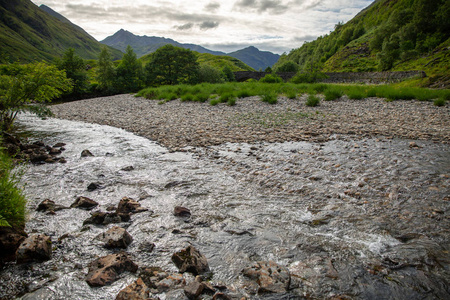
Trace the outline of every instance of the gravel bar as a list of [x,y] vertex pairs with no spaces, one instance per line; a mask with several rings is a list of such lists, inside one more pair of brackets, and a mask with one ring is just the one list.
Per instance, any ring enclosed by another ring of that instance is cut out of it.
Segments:
[[90,99],[54,105],[50,108],[56,117],[66,119],[119,127],[157,142],[173,151],[177,151],[189,146],[193,147],[217,145],[229,142],[245,142],[249,143],[264,142],[304,141],[323,142],[345,136],[352,136],[362,138],[372,137],[401,138],[415,140],[427,140],[448,144],[450,140],[450,106],[438,107],[431,102],[415,101],[398,101],[388,102],[383,99],[371,98],[360,100],[352,100],[344,97],[334,101],[321,101],[319,106],[309,107],[305,105],[306,96],[293,99],[278,97],[278,104],[272,105],[260,101],[260,96],[238,99],[234,107],[223,104],[212,106],[208,103],[172,101],[162,104],[155,100],[150,100],[127,94]]

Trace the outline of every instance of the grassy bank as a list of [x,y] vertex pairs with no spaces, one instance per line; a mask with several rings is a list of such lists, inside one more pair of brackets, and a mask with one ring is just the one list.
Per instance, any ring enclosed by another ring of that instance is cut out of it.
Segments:
[[445,105],[446,101],[450,100],[450,90],[437,90],[424,88],[406,87],[402,87],[391,85],[350,85],[328,84],[319,83],[313,84],[273,83],[250,82],[238,83],[213,84],[208,84],[165,86],[143,89],[136,95],[147,99],[160,100],[161,104],[174,99],[180,99],[183,101],[193,101],[204,102],[208,101],[213,105],[220,103],[227,103],[234,106],[236,99],[252,96],[260,96],[263,101],[273,104],[275,104],[274,97],[279,96],[284,96],[291,99],[295,99],[300,96],[305,94],[314,95],[319,95],[321,99],[328,101],[336,100],[345,95],[351,99],[361,99],[371,97],[377,97],[386,99],[387,101],[402,100],[410,100],[414,99],[422,101],[433,101],[437,105]]
[[18,187],[18,179],[16,175],[13,171],[13,163],[10,157],[0,148],[0,226],[11,226],[19,228],[25,224],[26,200],[22,192]]

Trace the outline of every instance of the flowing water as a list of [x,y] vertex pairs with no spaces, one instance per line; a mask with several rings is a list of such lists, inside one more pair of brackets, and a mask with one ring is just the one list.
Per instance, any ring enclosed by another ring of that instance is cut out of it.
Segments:
[[[54,252],[50,261],[28,265],[11,264],[0,273],[1,287],[0,298],[19,292],[26,293],[23,299],[114,299],[118,292],[136,279],[136,275],[127,273],[110,286],[91,289],[84,280],[88,264],[96,258],[113,252],[102,247],[96,237],[108,228],[95,225],[83,226],[83,222],[91,212],[79,209],[60,210],[54,216],[34,210],[43,199],[50,199],[61,205],[70,206],[78,196],[86,196],[100,203],[98,210],[104,211],[125,196],[138,200],[149,211],[133,215],[130,223],[121,224],[134,238],[127,251],[138,266],[158,266],[170,272],[178,272],[170,259],[173,253],[191,244],[207,257],[213,275],[212,282],[225,284],[243,295],[241,270],[255,261],[274,261],[289,268],[292,277],[289,297],[326,298],[337,296],[359,299],[449,299],[449,223],[450,149],[448,145],[417,141],[419,148],[409,146],[410,141],[341,138],[321,144],[304,142],[272,144],[228,144],[205,148],[192,148],[185,152],[171,152],[154,142],[117,128],[56,119],[43,120],[23,114],[18,123],[31,133],[30,140],[41,140],[50,145],[60,142],[67,143],[63,155],[67,160],[66,164],[32,165],[24,169],[22,180],[28,201],[29,215],[25,231],[44,233],[52,237]],[[193,216],[189,220],[177,218],[173,214],[174,206],[184,206],[191,210]],[[99,183],[101,188],[88,193],[87,186],[93,182]],[[89,149],[95,157],[80,157],[83,149]],[[144,249],[148,243],[156,244],[153,253]],[[128,171],[122,170],[130,165],[134,168]],[[162,300],[167,295],[159,294]]]

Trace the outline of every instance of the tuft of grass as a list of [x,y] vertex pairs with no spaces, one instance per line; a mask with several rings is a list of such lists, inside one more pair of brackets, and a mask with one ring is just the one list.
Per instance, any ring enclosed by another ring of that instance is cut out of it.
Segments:
[[332,101],[338,99],[343,96],[343,94],[342,90],[338,89],[335,89],[331,88],[326,90],[325,89],[324,94],[325,98],[323,99],[326,101]]
[[182,95],[180,100],[183,102],[186,101],[192,101],[194,100],[194,96],[190,93],[185,93],[187,94]]
[[26,199],[22,192],[18,187],[19,179],[13,171],[13,163],[9,156],[0,147],[0,226],[7,227],[21,227],[25,225]]
[[311,94],[310,94],[307,99],[305,103],[307,106],[311,107],[315,107],[319,105],[320,103],[320,98]]
[[239,91],[238,91],[236,95],[239,98],[243,98],[250,97],[251,95],[251,94],[247,89],[243,89]]
[[193,100],[197,102],[202,102],[202,103],[206,102],[209,98],[209,94],[205,93],[200,93],[196,95]]
[[232,106],[236,105],[236,97],[234,97],[229,99],[228,98],[227,104],[228,106]]
[[446,100],[443,98],[439,98],[435,100],[434,100],[433,104],[436,106],[440,106],[439,107],[447,105],[446,104]]
[[277,102],[277,95],[275,93],[271,92],[267,92],[261,96],[261,101],[265,102],[269,104],[276,104]]
[[226,103],[231,99],[235,98],[234,94],[230,92],[228,92],[221,94],[221,95],[219,99],[221,103]]
[[214,106],[222,102],[220,100],[219,98],[213,98],[215,99],[211,99],[209,103],[211,106]]
[[349,99],[360,100],[364,98],[365,98],[365,94],[363,92],[355,90],[352,90],[347,92],[347,96]]

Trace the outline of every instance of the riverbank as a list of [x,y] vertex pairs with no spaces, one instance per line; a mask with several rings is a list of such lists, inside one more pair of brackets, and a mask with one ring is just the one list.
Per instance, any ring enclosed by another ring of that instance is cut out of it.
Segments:
[[171,101],[160,105],[157,101],[137,98],[132,95],[118,95],[53,105],[51,109],[57,118],[88,122],[118,127],[155,141],[172,150],[178,150],[189,146],[193,147],[217,145],[229,142],[246,142],[250,143],[261,142],[308,141],[324,142],[338,138],[342,135],[360,137],[375,137],[400,138],[418,140],[429,140],[440,143],[450,143],[450,106],[436,107],[431,102],[411,101],[398,101],[388,102],[378,98],[369,98],[361,100],[351,100],[345,97],[334,101],[321,101],[318,107],[305,106],[306,96],[294,100],[279,96],[277,104],[271,105],[260,101],[258,97],[251,97],[238,100],[235,106],[220,105],[212,106],[207,103]]

